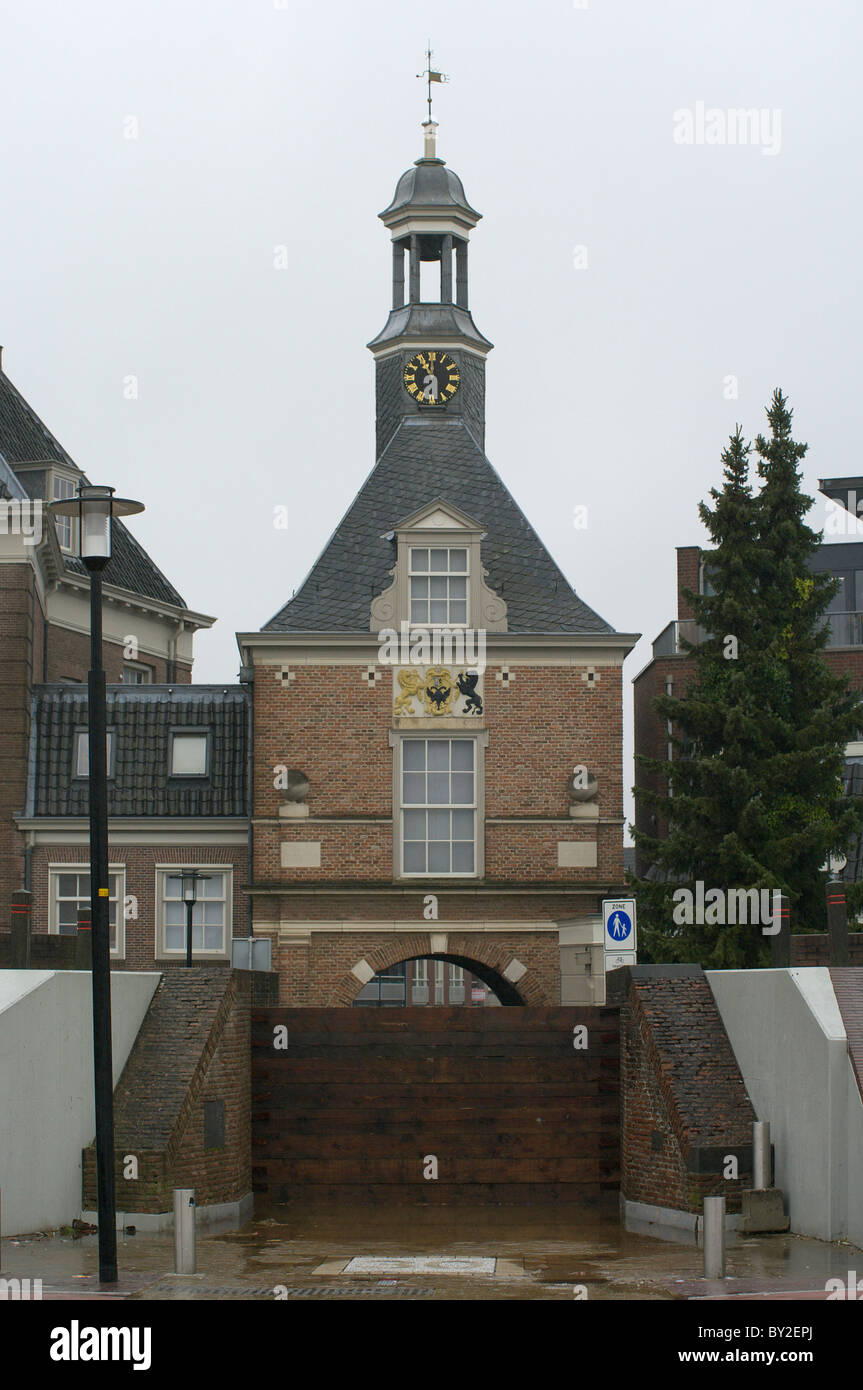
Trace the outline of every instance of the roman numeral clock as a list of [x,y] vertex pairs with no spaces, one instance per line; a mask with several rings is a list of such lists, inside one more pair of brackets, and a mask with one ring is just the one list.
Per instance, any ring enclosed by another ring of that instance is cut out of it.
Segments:
[[[392,237],[392,305],[385,327],[367,344],[375,359],[376,457],[381,458],[403,424],[433,426],[427,435],[411,436],[428,454],[429,467],[439,441],[436,425],[444,421],[465,426],[473,443],[485,448],[485,362],[492,345],[477,329],[468,306],[468,237],[482,215],[468,203],[461,180],[436,154],[436,122],[425,122],[424,155],[399,178],[391,204],[379,215]],[[450,442],[457,443],[454,429]]]
[[414,354],[406,364],[403,375],[404,388],[419,405],[432,407],[445,405],[459,390],[460,376],[457,364],[449,354],[438,350],[427,349]]

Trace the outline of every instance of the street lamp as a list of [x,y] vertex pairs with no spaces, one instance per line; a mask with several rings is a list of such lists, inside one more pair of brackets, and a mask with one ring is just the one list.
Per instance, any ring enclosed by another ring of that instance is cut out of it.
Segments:
[[48,504],[54,514],[78,517],[78,553],[90,576],[90,622],[91,656],[88,680],[88,761],[92,943],[92,982],[96,1159],[97,1166],[99,1273],[100,1283],[116,1283],[117,1275],[111,1015],[108,829],[106,681],[102,658],[102,572],[112,555],[112,517],[142,513],[144,504],[114,497],[114,488],[81,483],[76,497]]
[[197,899],[197,886],[199,882],[207,880],[212,876],[202,873],[192,868],[183,868],[180,872],[182,887],[182,896],[186,910],[186,967],[192,967],[192,925],[193,909]]

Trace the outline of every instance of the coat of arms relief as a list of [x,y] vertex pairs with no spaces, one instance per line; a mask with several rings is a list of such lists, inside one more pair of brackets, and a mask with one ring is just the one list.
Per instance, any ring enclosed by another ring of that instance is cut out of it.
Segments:
[[453,673],[445,666],[431,666],[426,668],[410,667],[396,671],[396,680],[399,693],[394,692],[394,717],[483,715],[483,700],[480,686],[481,676],[477,671],[465,670]]

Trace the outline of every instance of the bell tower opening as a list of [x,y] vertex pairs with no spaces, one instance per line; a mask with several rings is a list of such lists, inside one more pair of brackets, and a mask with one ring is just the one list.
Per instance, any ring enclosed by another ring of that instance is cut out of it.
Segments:
[[[417,423],[447,419],[467,425],[480,447],[484,447],[485,359],[492,346],[475,325],[468,305],[468,238],[482,216],[468,202],[461,179],[437,154],[437,122],[424,122],[424,154],[399,178],[391,204],[379,214],[392,239],[392,305],[385,328],[368,345],[376,360],[377,421],[377,457],[381,455],[398,427],[408,418]],[[449,355],[461,382],[458,390],[433,402],[417,398],[404,374],[410,363],[431,353]]]

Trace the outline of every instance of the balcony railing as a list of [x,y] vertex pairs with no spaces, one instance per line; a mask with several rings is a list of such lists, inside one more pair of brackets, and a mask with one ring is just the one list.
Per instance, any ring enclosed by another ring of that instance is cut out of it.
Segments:
[[696,645],[703,641],[706,634],[694,619],[683,619],[670,622],[653,643],[653,658],[681,655],[686,654],[686,648],[682,645],[681,637]]
[[829,626],[828,647],[847,646],[863,646],[863,612],[859,611],[829,613],[826,615]]
[[[705,639],[705,631],[692,619],[671,621],[653,643],[653,658],[682,655],[686,654],[681,637],[696,645]],[[863,646],[863,611],[830,612],[825,616],[829,627],[827,647]]]

